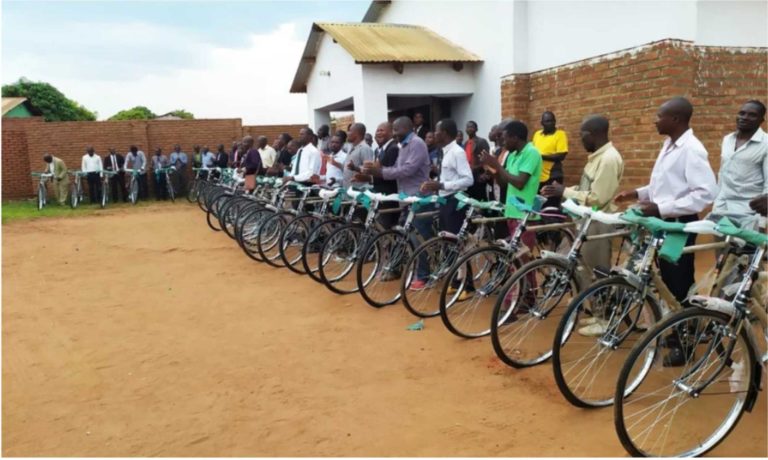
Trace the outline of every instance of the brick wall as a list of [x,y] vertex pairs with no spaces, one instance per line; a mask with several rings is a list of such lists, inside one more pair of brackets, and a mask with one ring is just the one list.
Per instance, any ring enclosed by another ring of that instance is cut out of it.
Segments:
[[[3,200],[24,198],[34,196],[36,185],[30,177],[30,171],[39,171],[44,168],[42,157],[45,153],[51,153],[63,159],[70,169],[80,169],[81,159],[87,145],[92,145],[98,154],[105,155],[111,146],[124,155],[134,143],[150,157],[156,147],[162,147],[165,154],[170,154],[174,144],[179,143],[184,151],[191,155],[194,144],[207,145],[213,150],[222,142],[229,151],[232,142],[247,134],[256,135],[267,135],[271,140],[280,133],[287,132],[295,136],[303,125],[242,126],[241,119],[175,120],[77,122],[44,122],[39,117],[23,119],[2,119],[2,196]],[[153,190],[152,179],[149,188]]]
[[768,100],[768,51],[764,48],[741,48],[701,47],[681,40],[665,40],[659,42],[534,73],[508,76],[501,82],[502,118],[515,118],[526,122],[531,130],[540,128],[539,120],[542,111],[551,110],[556,114],[559,128],[565,129],[569,137],[569,155],[565,163],[566,183],[570,185],[578,182],[586,157],[579,135],[579,126],[586,114],[599,113],[608,116],[611,122],[611,138],[625,159],[624,185],[628,187],[646,184],[663,139],[656,133],[654,122],[657,107],[672,96],[684,96],[690,99],[695,108],[691,125],[695,133],[708,149],[711,163],[716,172],[719,167],[721,137],[735,129],[735,115],[742,103],[749,99]]

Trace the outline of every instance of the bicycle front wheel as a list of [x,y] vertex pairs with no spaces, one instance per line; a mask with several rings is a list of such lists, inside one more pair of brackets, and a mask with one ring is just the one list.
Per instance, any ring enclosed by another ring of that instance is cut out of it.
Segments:
[[286,212],[280,212],[266,219],[259,229],[257,236],[257,242],[258,250],[262,260],[275,267],[279,267],[283,266],[283,262],[280,258],[280,248],[279,246],[280,236],[286,226],[295,217],[291,214]]
[[175,202],[175,192],[173,184],[173,182],[170,175],[166,175],[166,184],[167,192],[168,196],[171,201],[171,202]]
[[70,188],[70,205],[72,209],[78,208],[77,207],[79,203],[77,187],[73,184]]
[[[755,382],[755,373],[759,368],[745,327],[738,331],[733,329],[730,316],[724,313],[696,308],[688,308],[669,316],[649,331],[632,350],[620,372],[615,394],[614,417],[615,427],[622,444],[630,454],[636,456],[689,457],[703,455],[719,444],[737,424],[747,404],[753,402],[761,382]],[[685,357],[683,366],[664,367],[661,344],[675,334],[678,338]],[[627,392],[628,387],[638,374],[646,374],[645,378],[633,392]]]
[[129,196],[131,203],[135,205],[137,203],[138,199],[139,191],[139,187],[138,180],[134,177],[132,177],[130,184],[130,189]]
[[45,205],[46,195],[46,190],[44,185],[39,183],[38,188],[38,200],[37,202],[38,206],[38,210],[42,210]]
[[324,221],[311,230],[302,249],[302,263],[304,271],[310,278],[319,283],[324,283],[319,273],[321,248],[331,233],[337,228],[343,225],[343,221],[333,218]]
[[[420,245],[405,265],[405,274],[402,278],[401,289],[401,298],[406,309],[415,316],[423,318],[433,317],[440,314],[440,297],[443,283],[451,268],[459,257],[463,246],[458,239],[445,237],[437,236]],[[422,281],[423,285],[415,285],[416,281]]]
[[260,228],[267,219],[275,214],[275,211],[265,208],[261,208],[253,211],[244,217],[238,232],[238,243],[248,257],[263,263],[263,259],[258,250],[258,237]]
[[393,304],[400,299],[400,281],[405,263],[411,256],[413,249],[407,235],[397,231],[391,230],[379,234],[363,249],[357,264],[356,276],[357,286],[363,298],[369,305],[378,308]]
[[109,190],[107,185],[103,184],[102,183],[100,204],[101,208],[105,208],[108,203],[109,199]]
[[560,259],[548,258],[531,261],[520,267],[500,292],[496,300],[491,323],[491,335],[494,351],[503,362],[515,368],[523,368],[539,364],[547,360],[552,355],[552,340],[559,322],[567,307],[579,291],[578,279],[569,263]]
[[[568,307],[559,324],[553,342],[553,371],[558,388],[568,401],[578,407],[604,407],[612,404],[618,374],[630,351],[641,336],[661,318],[661,310],[656,300],[649,294],[643,298],[642,292],[629,283],[622,277],[613,277],[596,282],[579,294]],[[645,375],[638,374],[638,383]],[[630,383],[630,388],[636,384]]]
[[320,219],[309,215],[305,215],[297,218],[288,223],[283,230],[280,236],[279,247],[280,258],[285,266],[295,273],[300,274],[304,274],[304,267],[302,262],[303,252],[303,248],[307,241],[311,229],[318,225]]
[[358,288],[353,272],[360,249],[360,241],[365,230],[361,224],[350,224],[335,229],[327,238],[320,251],[320,259],[319,274],[326,287],[337,294],[348,294],[357,292]]

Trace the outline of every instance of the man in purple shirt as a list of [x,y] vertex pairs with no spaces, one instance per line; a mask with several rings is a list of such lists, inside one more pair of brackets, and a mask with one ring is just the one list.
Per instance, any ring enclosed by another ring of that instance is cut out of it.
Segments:
[[258,150],[254,148],[254,139],[250,136],[244,136],[242,143],[242,150],[246,152],[242,160],[245,171],[245,175],[261,175],[264,173],[260,154]]

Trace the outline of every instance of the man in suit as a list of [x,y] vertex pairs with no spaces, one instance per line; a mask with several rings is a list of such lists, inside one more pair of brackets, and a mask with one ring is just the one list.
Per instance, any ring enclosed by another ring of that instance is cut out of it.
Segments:
[[45,154],[43,159],[47,166],[46,172],[53,174],[54,191],[58,201],[61,206],[66,206],[66,202],[69,188],[69,182],[67,174],[67,168],[63,160],[49,154]]
[[125,158],[113,148],[109,148],[109,155],[106,155],[103,160],[104,169],[108,171],[113,171],[118,173],[109,178],[110,191],[113,203],[118,201],[118,189],[123,201],[127,203],[128,199],[125,182],[125,173],[123,169]]
[[[377,128],[375,135],[376,142],[379,147],[374,151],[375,160],[380,166],[387,167],[391,167],[396,164],[399,152],[398,142],[393,139],[393,128],[391,123],[387,122],[383,122]],[[372,182],[374,187],[374,191],[378,193],[391,194],[398,193],[397,181],[367,175],[363,178]],[[388,229],[397,224],[400,216],[400,212],[388,212],[379,215],[379,220],[383,227]],[[380,204],[380,209],[391,209],[398,208],[400,204],[393,202],[389,202]]]
[[413,121],[414,126],[413,131],[417,136],[424,140],[429,129],[425,121],[423,114],[419,112],[414,114]]
[[487,140],[477,136],[478,127],[476,122],[471,120],[467,122],[465,129],[467,135],[467,139],[463,147],[472,170],[474,183],[467,191],[468,195],[473,198],[484,201],[488,201],[487,187],[490,177],[485,171],[479,160],[482,152],[490,152],[490,146]]

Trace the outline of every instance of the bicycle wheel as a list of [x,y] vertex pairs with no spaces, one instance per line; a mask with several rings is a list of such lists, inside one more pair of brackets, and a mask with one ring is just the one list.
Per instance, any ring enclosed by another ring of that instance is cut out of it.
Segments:
[[107,185],[103,184],[102,183],[101,191],[101,195],[100,204],[101,208],[105,208],[108,203],[109,199],[109,190]]
[[[417,317],[426,318],[440,315],[440,298],[444,280],[451,268],[460,256],[462,245],[459,239],[437,236],[420,245],[405,264],[405,274],[402,278],[401,287],[401,298],[406,309]],[[411,285],[417,278],[419,264],[427,274],[424,278],[424,287],[417,290],[411,289]]]
[[328,237],[321,248],[320,255],[319,273],[322,281],[330,290],[338,294],[348,294],[357,292],[358,288],[354,275],[349,279],[355,266],[364,230],[363,226],[359,224],[348,224],[335,229]]
[[[630,353],[620,372],[615,394],[614,417],[615,428],[622,444],[629,453],[635,456],[690,457],[704,455],[723,440],[737,424],[745,408],[750,408],[755,401],[760,383],[756,374],[760,368],[745,327],[736,332],[730,324],[730,316],[724,313],[696,308],[687,308],[666,318],[645,334]],[[684,366],[664,368],[661,350],[663,339],[677,333],[686,359]],[[647,374],[634,391],[627,391],[638,374]]]
[[[574,242],[575,238],[573,232],[569,227],[555,230],[537,233],[536,236],[536,245],[534,253],[534,257],[540,257],[543,251],[547,251],[565,255],[567,255]],[[535,227],[531,227],[533,230]]]
[[515,368],[529,367],[546,361],[552,355],[552,338],[566,308],[579,291],[579,280],[567,262],[559,259],[549,258],[531,261],[520,267],[499,293],[494,308],[491,325],[491,335],[494,351],[503,362]]
[[357,263],[356,276],[357,287],[365,301],[371,306],[379,308],[393,304],[399,300],[401,295],[400,281],[405,264],[410,258],[413,252],[413,248],[408,235],[394,230],[389,230],[381,233],[371,240],[362,251]]
[[42,210],[45,205],[46,197],[46,190],[45,186],[41,183],[39,184],[38,185],[38,200],[37,202],[38,206],[38,210]]
[[228,201],[230,197],[226,193],[218,194],[215,198],[212,198],[210,206],[208,208],[206,215],[206,219],[208,226],[212,229],[217,232],[222,230],[219,223],[218,213],[224,202]]
[[198,182],[200,181],[194,180],[193,180],[191,184],[189,186],[186,197],[188,202],[192,203],[196,203],[197,201],[197,194]]
[[324,221],[310,231],[307,237],[305,244],[302,248],[302,258],[303,272],[311,277],[310,278],[319,283],[324,283],[319,273],[321,248],[328,237],[335,229],[343,225],[345,222],[337,218],[332,218]]
[[139,186],[137,178],[134,175],[131,179],[130,184],[129,198],[132,204],[136,204],[138,200],[139,190]]
[[257,203],[248,201],[247,203],[241,206],[234,217],[230,214],[225,221],[225,226],[227,227],[231,226],[232,238],[240,244],[240,237],[239,233],[241,230],[242,224],[246,216],[254,210],[263,208],[259,203]]
[[[615,385],[619,372],[631,349],[648,329],[661,319],[662,313],[657,301],[649,294],[642,298],[642,293],[622,277],[611,277],[594,283],[578,295],[568,307],[557,328],[553,343],[553,371],[558,388],[568,401],[578,407],[603,407],[613,404]],[[639,374],[636,382],[630,382],[630,387],[636,385],[645,375]]]
[[171,202],[175,202],[175,192],[171,175],[166,175],[166,184],[167,192],[168,196],[171,201]]
[[78,197],[78,193],[76,185],[72,184],[70,188],[70,205],[72,209],[78,208],[77,207],[79,203]]
[[294,219],[294,215],[287,212],[278,212],[263,222],[259,229],[256,237],[258,250],[262,260],[275,267],[279,267],[284,266],[280,257],[280,248],[279,243],[281,234],[286,225]]
[[444,325],[452,334],[468,339],[486,336],[491,332],[490,325],[496,297],[504,284],[520,264],[509,251],[497,246],[487,246],[472,250],[460,257],[445,277],[441,290],[440,301],[440,316]]
[[306,215],[296,218],[287,224],[280,235],[279,246],[279,254],[283,264],[285,266],[295,273],[300,274],[304,274],[304,266],[302,262],[303,252],[303,248],[305,245],[310,231],[319,224],[320,219],[314,216]]
[[270,217],[275,214],[275,211],[267,208],[261,208],[254,211],[244,218],[239,235],[238,243],[245,253],[251,258],[259,262],[264,262],[258,250],[258,235],[261,225]]

